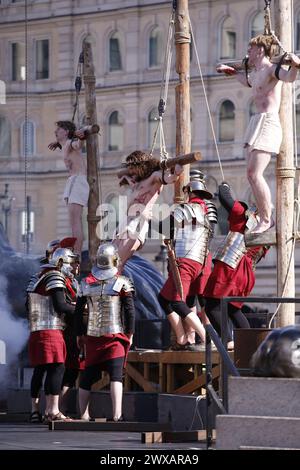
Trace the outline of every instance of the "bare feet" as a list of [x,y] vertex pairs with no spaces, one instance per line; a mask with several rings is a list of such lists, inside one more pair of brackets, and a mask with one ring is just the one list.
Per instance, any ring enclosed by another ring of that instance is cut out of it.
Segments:
[[275,224],[274,220],[272,219],[269,221],[263,221],[259,222],[257,226],[253,229],[251,233],[262,233],[272,228]]

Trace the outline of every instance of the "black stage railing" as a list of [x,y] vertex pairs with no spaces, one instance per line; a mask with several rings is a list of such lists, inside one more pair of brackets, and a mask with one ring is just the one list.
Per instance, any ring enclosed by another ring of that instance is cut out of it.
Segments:
[[[227,351],[227,336],[228,304],[231,302],[245,302],[246,299],[248,303],[275,303],[279,304],[286,303],[300,303],[300,298],[278,297],[225,297],[221,299],[220,309],[221,307],[221,339],[211,324],[205,325],[206,333],[206,444],[208,449],[212,447],[213,431],[213,404],[215,404],[220,412],[220,414],[224,414],[228,413],[228,375],[241,376],[237,368],[236,368]],[[213,387],[212,382],[212,372],[211,341],[213,341],[221,357],[220,365],[221,367],[221,394],[222,398],[221,400]]]

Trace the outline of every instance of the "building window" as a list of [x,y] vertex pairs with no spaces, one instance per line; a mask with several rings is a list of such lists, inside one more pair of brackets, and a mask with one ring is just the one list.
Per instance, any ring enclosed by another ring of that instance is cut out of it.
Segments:
[[3,157],[7,157],[11,155],[11,127],[10,123],[5,116],[0,116],[0,156]]
[[253,19],[251,23],[251,30],[250,32],[251,36],[249,37],[253,38],[259,35],[264,33],[264,15],[262,12],[258,12]]
[[231,17],[227,17],[223,22],[221,26],[221,52],[220,57],[223,59],[231,59],[235,58],[236,54],[236,34],[233,21]]
[[49,40],[45,39],[46,40],[37,40],[36,43],[36,79],[48,79],[49,77]]
[[32,121],[28,121],[23,123],[22,128],[22,155],[25,156],[33,156],[35,152],[35,129],[34,124]]
[[25,80],[26,76],[25,61],[25,45],[24,43],[16,42],[18,43],[13,43],[11,44],[12,66],[12,81],[18,81]]
[[120,42],[119,37],[117,33],[115,33],[110,37],[109,44],[109,70],[112,71],[117,71],[122,69],[121,55],[120,48]]
[[22,242],[26,243],[26,237],[27,231],[28,229],[29,241],[31,242],[33,241],[34,229],[35,219],[35,215],[33,211],[30,211],[29,216],[29,220],[27,220],[27,210],[26,212],[25,210],[21,212],[21,230]]
[[[157,111],[154,107],[154,109],[152,109],[148,115],[148,144],[151,149],[153,142],[154,134],[157,128],[158,121],[157,120]],[[157,148],[157,141],[156,144],[154,148]]]
[[235,131],[235,109],[234,104],[229,100],[227,100],[222,103],[220,107],[219,120],[219,142],[227,142],[234,141]]
[[299,11],[296,17],[295,32],[296,37],[295,38],[295,47],[298,52],[300,49],[300,13]]
[[109,117],[109,150],[111,151],[115,151],[122,150],[123,148],[123,125],[120,120],[118,111],[113,111]]
[[150,35],[149,42],[149,66],[152,67],[158,66],[162,64],[162,35],[160,29],[157,27],[152,30],[152,31]]

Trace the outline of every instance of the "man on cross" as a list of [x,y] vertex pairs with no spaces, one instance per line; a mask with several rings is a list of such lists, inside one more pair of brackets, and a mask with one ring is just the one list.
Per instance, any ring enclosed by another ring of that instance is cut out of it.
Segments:
[[[259,233],[264,232],[274,225],[271,215],[272,209],[271,192],[264,176],[264,172],[270,161],[271,155],[279,153],[282,137],[282,131],[279,116],[281,97],[282,82],[295,82],[297,75],[297,68],[300,64],[300,59],[294,54],[290,53],[285,56],[291,63],[290,70],[285,70],[280,64],[274,64],[270,61],[278,45],[275,38],[271,35],[259,35],[250,40],[248,50],[248,59],[246,69],[246,73],[238,71],[234,68],[223,64],[217,66],[217,72],[235,76],[238,81],[245,86],[252,88],[252,93],[257,112],[252,116],[245,134],[244,145],[247,150],[247,176],[257,205],[260,222],[252,232]],[[252,69],[251,74],[247,72],[248,67]]]

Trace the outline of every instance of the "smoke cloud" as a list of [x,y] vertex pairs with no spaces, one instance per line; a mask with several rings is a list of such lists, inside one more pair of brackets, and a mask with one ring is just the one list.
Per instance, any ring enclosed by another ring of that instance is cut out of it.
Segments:
[[18,366],[18,355],[23,349],[28,339],[29,333],[27,320],[23,318],[16,318],[13,313],[11,306],[8,300],[8,282],[6,277],[0,274],[0,339],[3,343],[1,343],[2,351],[5,343],[5,356],[6,364],[0,365],[0,394],[2,397],[6,394],[7,388],[13,384],[14,369]]

